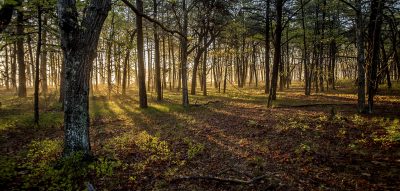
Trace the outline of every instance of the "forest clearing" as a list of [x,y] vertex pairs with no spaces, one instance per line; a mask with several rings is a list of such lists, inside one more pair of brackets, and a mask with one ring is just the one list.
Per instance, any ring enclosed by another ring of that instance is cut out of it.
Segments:
[[[2,186],[14,189],[52,188],[56,189],[81,188],[88,181],[100,190],[274,190],[396,190],[400,184],[400,152],[399,148],[400,130],[399,118],[400,114],[400,99],[397,82],[393,92],[378,96],[376,106],[377,111],[375,115],[358,114],[355,108],[356,98],[351,89],[339,87],[337,91],[328,92],[305,97],[297,86],[278,94],[279,101],[271,108],[267,107],[266,96],[260,90],[248,88],[238,90],[232,87],[224,94],[211,89],[208,96],[192,96],[190,102],[198,104],[187,109],[181,108],[179,92],[165,92],[163,102],[156,102],[154,95],[149,94],[149,108],[139,109],[137,96],[116,96],[109,100],[106,95],[96,91],[90,100],[91,130],[91,148],[96,159],[89,163],[71,167],[67,170],[58,166],[58,160],[62,153],[63,121],[59,103],[50,95],[41,107],[43,115],[40,127],[33,127],[31,107],[33,97],[17,98],[7,91],[1,90],[1,144]],[[261,176],[259,180],[247,183],[234,182],[234,180],[248,181]],[[129,95],[137,95],[137,90],[129,90]],[[220,178],[223,180],[214,180],[209,177]]]

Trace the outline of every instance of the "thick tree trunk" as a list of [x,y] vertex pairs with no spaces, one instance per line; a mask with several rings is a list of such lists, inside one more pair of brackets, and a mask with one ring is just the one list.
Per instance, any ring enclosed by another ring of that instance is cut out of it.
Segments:
[[111,0],[92,0],[88,3],[85,16],[79,23],[78,18],[78,13],[75,0],[58,0],[58,9],[59,25],[61,33],[61,45],[63,50],[65,66],[65,80],[64,84],[65,88],[64,109],[64,156],[69,156],[77,152],[82,152],[87,155],[91,154],[90,152],[89,129],[89,88],[90,72],[92,68],[93,61],[96,56],[96,50],[102,26],[111,7]]

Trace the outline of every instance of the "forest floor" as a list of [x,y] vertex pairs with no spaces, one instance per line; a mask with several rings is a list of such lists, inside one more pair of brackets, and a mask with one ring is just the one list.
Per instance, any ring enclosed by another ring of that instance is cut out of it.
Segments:
[[261,89],[249,88],[242,89],[230,88],[226,94],[219,93],[214,88],[210,88],[208,96],[190,96],[192,106],[186,110],[180,106],[181,96],[180,92],[166,91],[162,102],[155,102],[155,92],[149,92],[149,109],[138,109],[138,94],[136,90],[130,90],[127,96],[114,96],[110,99],[97,91],[92,95],[90,104],[91,120],[90,136],[92,149],[95,159],[85,164],[74,164],[78,157],[61,160],[63,133],[63,119],[60,105],[55,94],[50,94],[46,100],[42,99],[40,126],[33,126],[32,97],[22,99],[17,97],[10,91],[0,90],[0,150],[0,189],[9,190],[54,190],[80,189],[88,182],[98,190],[397,190],[400,186],[400,84],[395,84],[395,88],[390,92],[382,88],[376,98],[374,114],[357,114],[355,90],[339,83],[338,89],[305,97],[302,88],[295,86],[278,94],[278,98],[271,109],[266,107],[266,97]]

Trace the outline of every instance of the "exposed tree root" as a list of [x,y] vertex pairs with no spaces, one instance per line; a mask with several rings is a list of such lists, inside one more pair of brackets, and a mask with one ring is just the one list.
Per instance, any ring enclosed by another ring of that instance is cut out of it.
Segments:
[[184,180],[206,180],[223,182],[227,183],[242,184],[251,184],[261,180],[269,176],[271,176],[271,174],[263,174],[265,175],[258,176],[254,178],[249,180],[233,179],[223,178],[211,176],[183,176],[173,179],[172,182]]
[[204,106],[211,104],[219,103],[223,101],[217,100],[214,101],[209,101],[203,104],[197,104],[197,101],[195,104],[191,104],[191,106],[197,107]]

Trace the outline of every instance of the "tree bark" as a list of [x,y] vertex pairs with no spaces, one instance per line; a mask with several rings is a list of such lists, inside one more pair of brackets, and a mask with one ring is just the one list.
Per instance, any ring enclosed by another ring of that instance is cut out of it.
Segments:
[[182,103],[183,107],[189,107],[188,84],[187,86],[187,67],[188,47],[188,41],[187,37],[188,33],[188,11],[186,5],[186,0],[183,0],[182,7],[183,19],[183,23],[181,31],[182,35],[183,33],[183,38],[182,36],[180,37],[181,49],[181,70],[182,90]]
[[377,76],[377,71],[380,60],[379,51],[380,53],[380,40],[382,21],[382,11],[384,3],[384,0],[371,0],[371,10],[370,19],[368,27],[368,50],[367,59],[368,63],[367,67],[368,97],[368,112],[371,113],[373,112],[374,97],[376,93],[378,85]]
[[23,20],[24,18],[22,10],[17,11],[17,37],[18,35],[17,43],[17,47],[18,67],[18,92],[18,96],[21,97],[26,97],[26,75],[25,70],[24,51],[24,44],[23,46],[24,40],[24,31]]
[[359,113],[363,112],[365,108],[365,55],[364,34],[364,24],[362,12],[362,5],[361,0],[355,0],[356,16],[356,32],[357,54],[357,69],[358,67],[357,76],[357,82],[358,92],[357,90],[358,102],[357,107]]
[[[18,72],[16,71],[17,65],[17,56],[16,58],[17,47],[15,41],[13,44],[13,47],[11,55],[11,85],[13,88],[17,88],[16,73]],[[11,53],[11,48],[10,51]]]
[[272,103],[272,100],[276,100],[276,94],[278,75],[278,68],[281,61],[281,45],[282,25],[282,14],[283,4],[282,0],[276,0],[276,6],[277,20],[275,32],[274,55],[273,71],[272,76],[272,82],[270,90],[270,92],[268,100],[268,107],[270,107]]
[[[157,101],[161,101],[162,99],[162,93],[161,80],[161,76],[160,49],[159,42],[160,42],[157,29],[157,24],[155,23],[153,23],[154,33],[154,42],[155,54],[154,58],[155,68],[155,83],[157,95]],[[157,16],[157,0],[153,0],[153,5],[154,17],[156,20]]]
[[[40,61],[40,73],[42,94],[46,97],[48,89],[47,70],[47,52],[46,48],[47,40],[47,34],[46,30],[44,30],[42,36],[42,41],[41,45],[43,48]],[[45,26],[47,23],[47,18],[45,15],[43,21],[42,25]]]
[[112,61],[111,57],[112,53],[112,43],[114,36],[114,22],[115,14],[116,13],[112,12],[111,17],[111,27],[108,39],[106,44],[107,46],[107,77],[108,97],[110,100],[112,88]]
[[82,19],[78,19],[78,12],[75,0],[58,0],[58,15],[61,40],[61,46],[64,54],[65,70],[65,80],[64,84],[65,88],[64,103],[64,156],[69,156],[77,152],[82,152],[86,155],[90,155],[89,124],[90,126],[89,111],[89,88],[90,72],[92,68],[93,61],[96,56],[96,52],[98,41],[102,27],[111,7],[111,0],[91,0],[86,7],[86,13]]
[[[138,73],[139,93],[139,103],[141,108],[148,108],[147,101],[146,86],[145,81],[146,75],[145,77],[144,58],[144,42],[143,33],[142,18],[140,15],[136,14],[136,18],[137,36],[137,45],[138,65]],[[142,13],[143,11],[143,4],[142,0],[136,0],[136,4],[138,11]]]
[[[40,59],[41,50],[42,42],[42,11],[40,6],[37,7],[38,17],[38,37],[37,41],[36,58],[35,78],[34,89],[34,121],[36,125],[39,125],[39,83]],[[42,64],[43,62],[43,56],[42,58]]]
[[5,76],[4,74],[5,82],[6,90],[9,90],[10,86],[9,81],[9,59],[8,50],[8,46],[6,46],[4,47],[5,57]]
[[[203,53],[204,55],[203,59],[202,74],[202,82],[203,96],[207,96],[207,46],[208,48],[207,43],[207,35],[206,35],[203,40],[204,40],[204,47],[205,49]],[[214,50],[215,48],[215,42],[214,44]]]

